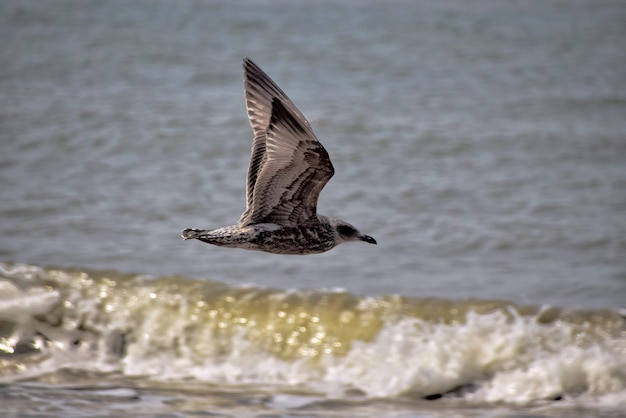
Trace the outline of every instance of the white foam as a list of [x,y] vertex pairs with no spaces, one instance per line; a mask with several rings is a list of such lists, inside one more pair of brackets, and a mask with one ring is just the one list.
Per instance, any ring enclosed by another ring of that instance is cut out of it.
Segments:
[[355,341],[350,351],[344,356],[327,355],[305,357],[292,361],[282,360],[262,350],[243,330],[232,335],[228,341],[221,341],[207,329],[205,335],[195,335],[193,340],[181,341],[173,354],[171,344],[177,326],[162,331],[163,352],[159,353],[159,342],[151,338],[150,345],[139,342],[131,346],[124,361],[124,372],[128,374],[145,374],[166,379],[192,378],[213,383],[248,384],[306,385],[334,397],[341,396],[342,391],[355,388],[372,397],[391,397],[408,394],[422,396],[447,392],[461,386],[472,385],[463,395],[465,399],[478,402],[524,404],[557,397],[607,397],[606,402],[625,402],[626,393],[626,339],[598,340],[588,344],[579,344],[572,326],[566,323],[539,324],[533,318],[514,316],[512,320],[501,312],[481,315],[470,313],[464,324],[437,324],[406,317],[386,324],[373,342]]
[[559,322],[547,325],[538,324],[533,318],[515,316],[511,323],[502,311],[485,315],[469,314],[466,323],[449,325],[428,323],[415,319],[406,318],[385,326],[374,343],[357,343],[344,358],[327,358],[327,379],[338,381],[361,389],[371,396],[393,396],[410,393],[421,395],[444,393],[459,386],[474,384],[476,389],[467,392],[464,398],[479,401],[517,403],[521,404],[563,396],[615,394],[623,402],[626,397],[626,339],[605,340],[585,345],[577,344],[575,333],[571,325]]
[[42,287],[35,287],[24,289],[20,289],[14,284],[0,279],[0,317],[11,318],[16,321],[21,321],[38,314],[46,313],[59,301],[59,292],[57,291]]
[[[26,287],[0,280],[0,304],[6,318],[16,321],[20,327],[2,343],[6,354],[20,340],[39,344],[18,376],[24,378],[67,367],[89,370],[148,376],[152,379],[175,380],[191,379],[218,384],[254,384],[301,385],[330,397],[340,397],[354,388],[371,397],[420,396],[444,393],[464,386],[463,399],[476,402],[523,404],[560,397],[574,401],[626,405],[626,336],[605,336],[591,324],[586,328],[563,321],[541,324],[531,317],[498,311],[488,314],[469,313],[463,323],[434,323],[407,316],[380,319],[385,322],[373,341],[347,340],[340,342],[350,350],[341,355],[291,347],[297,354],[277,353],[267,329],[254,324],[233,322],[227,309],[218,317],[197,315],[200,303],[186,294],[160,290],[149,282],[116,291],[111,290],[119,284],[102,279],[98,286],[76,283],[90,278],[67,277],[74,286],[66,288],[61,302],[60,291],[30,280]],[[44,314],[62,302],[64,310],[61,324],[52,326],[33,317]],[[358,308],[364,310],[376,303],[375,299],[364,298]],[[41,334],[46,341],[35,340]],[[31,271],[33,277],[42,272]]]

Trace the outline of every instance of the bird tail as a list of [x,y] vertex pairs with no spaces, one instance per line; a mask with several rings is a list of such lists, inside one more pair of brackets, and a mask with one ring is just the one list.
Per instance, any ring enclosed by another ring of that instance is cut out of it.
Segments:
[[184,230],[183,230],[181,234],[181,237],[185,240],[192,239],[196,239],[208,231],[204,230],[188,228]]

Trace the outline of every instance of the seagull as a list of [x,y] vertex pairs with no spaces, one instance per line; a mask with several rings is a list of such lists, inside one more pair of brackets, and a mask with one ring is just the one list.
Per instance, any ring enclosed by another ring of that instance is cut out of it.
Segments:
[[182,231],[183,240],[194,239],[218,246],[260,251],[278,254],[306,255],[325,252],[344,242],[361,241],[376,245],[375,239],[358,231],[354,226],[342,220],[325,216],[317,213],[317,203],[320,192],[334,174],[334,169],[327,152],[314,134],[308,121],[287,96],[251,59],[245,58],[243,63],[245,80],[244,85],[247,112],[254,135],[246,185],[247,206],[237,223],[233,225],[211,230],[189,228]]

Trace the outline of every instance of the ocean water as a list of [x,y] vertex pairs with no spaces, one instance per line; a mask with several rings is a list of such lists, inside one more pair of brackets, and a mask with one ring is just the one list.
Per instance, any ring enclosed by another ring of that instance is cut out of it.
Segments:
[[[0,8],[0,409],[3,416],[165,416],[240,416],[553,417],[622,416],[626,406],[626,47],[626,3],[617,0],[433,1],[132,1],[1,1]],[[245,206],[244,192],[251,137],[244,104],[241,59],[250,56],[282,87],[308,119],[330,155],[337,172],[320,197],[319,212],[345,219],[378,240],[378,246],[346,244],[322,255],[284,256],[219,248],[179,239],[181,229],[217,227],[235,223]]]

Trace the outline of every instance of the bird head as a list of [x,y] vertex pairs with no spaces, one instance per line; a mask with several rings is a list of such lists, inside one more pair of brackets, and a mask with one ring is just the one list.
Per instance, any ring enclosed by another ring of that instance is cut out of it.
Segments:
[[368,235],[363,234],[357,230],[354,226],[346,222],[339,219],[330,219],[330,221],[335,230],[337,238],[338,243],[354,241],[363,241],[372,244],[377,244],[376,240],[372,237]]

